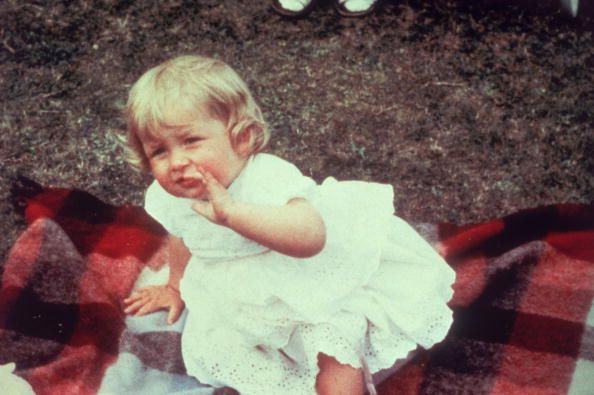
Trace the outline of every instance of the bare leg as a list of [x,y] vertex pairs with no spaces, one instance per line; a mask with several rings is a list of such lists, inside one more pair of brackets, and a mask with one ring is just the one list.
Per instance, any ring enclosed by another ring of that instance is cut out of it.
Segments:
[[318,364],[320,368],[316,383],[316,389],[319,395],[363,395],[364,391],[364,381],[361,369],[355,368],[349,365],[340,364],[336,359],[322,353],[318,353]]

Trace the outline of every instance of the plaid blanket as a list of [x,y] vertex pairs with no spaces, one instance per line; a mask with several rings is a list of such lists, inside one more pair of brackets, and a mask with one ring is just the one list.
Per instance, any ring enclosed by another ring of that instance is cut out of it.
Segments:
[[[16,242],[3,265],[0,293],[0,364],[16,362],[16,374],[29,382],[37,394],[211,394],[212,390],[186,375],[180,352],[180,339],[184,318],[172,326],[165,325],[165,312],[138,318],[124,316],[121,300],[136,286],[167,281],[166,254],[161,247],[166,232],[139,207],[109,205],[82,191],[62,189],[45,189],[27,180],[20,180],[13,193],[28,226]],[[378,385],[379,394],[591,394],[594,378],[594,205],[554,205],[520,212],[497,220],[461,227],[449,224],[418,224],[418,231],[434,244],[456,271],[455,294],[450,304],[454,311],[455,321],[446,339],[429,350],[417,350],[405,364]]]

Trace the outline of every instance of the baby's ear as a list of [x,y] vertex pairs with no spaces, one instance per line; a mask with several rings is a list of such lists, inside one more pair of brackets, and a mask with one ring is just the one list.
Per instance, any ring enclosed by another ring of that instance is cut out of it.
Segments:
[[252,126],[247,126],[242,129],[237,135],[235,139],[234,146],[236,152],[241,156],[246,157],[250,155],[252,150],[253,133]]

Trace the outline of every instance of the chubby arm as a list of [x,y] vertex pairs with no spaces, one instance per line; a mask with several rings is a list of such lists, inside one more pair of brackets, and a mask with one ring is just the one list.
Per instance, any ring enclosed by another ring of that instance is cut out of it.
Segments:
[[314,256],[322,250],[326,240],[325,225],[320,215],[311,204],[304,199],[300,198],[293,199],[283,206],[260,205],[234,201],[229,195],[226,190],[211,174],[202,171],[208,192],[208,201],[196,201],[193,206],[194,210],[213,222],[229,227],[245,237],[276,251],[291,256],[304,258]]
[[177,291],[179,291],[179,285],[184,272],[191,255],[181,238],[170,235],[168,239],[168,246],[170,270],[168,286]]
[[283,206],[271,206],[248,204],[237,202],[229,209],[227,219],[227,226],[244,236],[278,252],[295,257],[310,257],[315,255],[323,249],[325,242],[325,226],[320,216],[310,203],[303,199],[293,199]]

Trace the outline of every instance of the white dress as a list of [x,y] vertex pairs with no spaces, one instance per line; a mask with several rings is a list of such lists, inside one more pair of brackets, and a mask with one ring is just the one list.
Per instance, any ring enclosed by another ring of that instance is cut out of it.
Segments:
[[393,215],[393,191],[390,185],[353,181],[337,181],[331,177],[318,185],[289,162],[269,154],[258,154],[248,160],[246,166],[228,189],[235,200],[260,204],[283,205],[293,198],[303,197],[316,207],[325,221],[327,240],[323,251],[311,258],[293,258],[268,249],[226,228],[209,222],[191,209],[192,200],[171,196],[155,182],[147,189],[145,209],[172,234],[182,238],[192,254],[180,286],[181,294],[188,310],[188,316],[182,337],[182,352],[187,371],[201,382],[215,386],[231,386],[244,395],[275,394],[315,394],[315,381],[319,370],[317,356],[321,352],[334,357],[340,362],[359,368],[365,360],[371,373],[387,368],[419,345],[428,348],[444,338],[452,322],[452,313],[446,304],[452,296],[453,271],[433,249],[404,221]]

